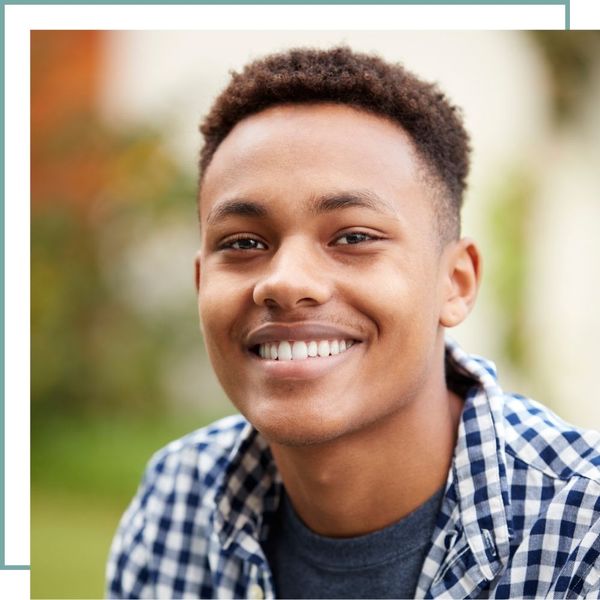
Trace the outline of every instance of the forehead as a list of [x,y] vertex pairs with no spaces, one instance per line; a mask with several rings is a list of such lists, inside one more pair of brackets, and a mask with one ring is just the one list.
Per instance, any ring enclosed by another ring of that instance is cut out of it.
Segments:
[[422,169],[409,137],[400,126],[382,117],[339,104],[318,104],[314,105],[285,105],[271,108],[239,122],[218,148],[204,176],[200,198],[203,219],[214,203],[225,197],[245,197],[257,195],[267,199],[284,195],[288,206],[296,199],[305,203],[307,198],[349,189],[367,190],[389,201],[404,201],[427,192],[427,179],[422,176]]

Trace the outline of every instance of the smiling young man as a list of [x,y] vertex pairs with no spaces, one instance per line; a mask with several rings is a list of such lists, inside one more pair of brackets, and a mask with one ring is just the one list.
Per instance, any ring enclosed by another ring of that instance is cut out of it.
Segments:
[[539,404],[501,391],[491,362],[470,356],[445,337],[445,330],[462,322],[474,303],[480,276],[480,255],[473,241],[460,237],[460,209],[468,168],[469,141],[458,113],[439,90],[396,65],[342,47],[326,51],[296,50],[255,61],[233,78],[204,121],[199,202],[202,242],[196,266],[200,318],[210,359],[223,388],[243,416],[230,417],[175,442],[156,454],[113,542],[108,571],[108,596],[135,598],[249,598],[566,597],[597,596],[600,589],[600,436],[565,424]]

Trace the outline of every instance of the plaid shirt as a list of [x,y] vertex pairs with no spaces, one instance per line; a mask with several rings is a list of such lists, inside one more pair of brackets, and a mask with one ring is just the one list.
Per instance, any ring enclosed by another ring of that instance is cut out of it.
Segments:
[[[423,566],[416,592],[419,598],[525,598],[600,598],[600,434],[574,428],[537,403],[520,396],[504,394],[497,383],[494,365],[481,358],[468,355],[452,342],[447,341],[446,370],[451,386],[462,388],[465,401],[455,452],[431,545]],[[107,595],[114,598],[274,598],[273,577],[259,543],[267,536],[269,518],[277,509],[281,482],[266,441],[240,416],[229,417],[172,443],[153,456],[139,490],[122,519],[110,552]]]

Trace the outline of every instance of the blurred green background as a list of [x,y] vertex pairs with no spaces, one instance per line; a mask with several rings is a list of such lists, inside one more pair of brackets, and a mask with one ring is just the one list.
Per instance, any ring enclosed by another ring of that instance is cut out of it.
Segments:
[[[110,75],[122,61],[140,54],[139,45],[157,43],[155,38],[96,31],[32,31],[31,38],[31,209],[31,441],[31,594],[33,598],[97,598],[103,596],[105,560],[119,518],[134,493],[150,455],[173,439],[233,411],[214,378],[204,352],[198,324],[193,277],[193,258],[198,242],[195,201],[197,176],[193,168],[200,139],[195,131],[201,115],[223,82],[228,68],[245,62],[251,55],[246,48],[210,67],[200,59],[196,74],[201,88],[190,88],[190,71],[180,73],[179,85],[153,90],[166,104],[133,119],[118,112],[120,75]],[[548,380],[554,364],[537,365],[540,341],[535,329],[537,312],[528,286],[537,251],[530,223],[543,204],[544,170],[513,155],[474,189],[484,191],[473,214],[465,217],[493,249],[486,264],[482,312],[472,329],[463,334],[469,349],[493,350],[510,382],[561,411],[560,384]],[[525,47],[535,57],[548,117],[537,147],[542,161],[566,139],[587,140],[581,133],[590,127],[589,98],[598,98],[600,39],[596,32],[512,33],[511,43]],[[185,151],[188,163],[173,150],[178,111],[185,109],[178,94],[190,101],[197,94],[197,112],[183,119],[196,140],[196,147]],[[482,339],[478,326],[492,315],[494,326]],[[427,39],[428,52],[434,57],[450,41],[441,39],[438,48]],[[470,81],[464,95],[476,95],[479,82]],[[289,44],[273,33],[272,50]],[[154,68],[169,71],[176,54]],[[205,41],[203,51],[210,54],[211,44]]]

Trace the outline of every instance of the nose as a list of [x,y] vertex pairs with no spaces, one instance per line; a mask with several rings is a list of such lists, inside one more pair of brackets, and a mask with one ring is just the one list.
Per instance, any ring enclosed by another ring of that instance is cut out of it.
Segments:
[[331,277],[327,275],[320,260],[314,250],[300,240],[286,240],[275,252],[261,278],[256,282],[253,292],[253,299],[257,305],[288,310],[304,306],[319,305],[325,303],[331,297],[332,289],[332,282]]

